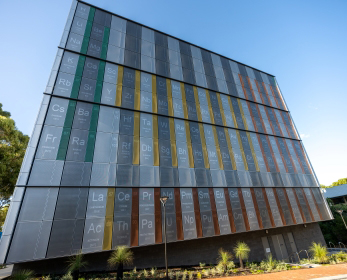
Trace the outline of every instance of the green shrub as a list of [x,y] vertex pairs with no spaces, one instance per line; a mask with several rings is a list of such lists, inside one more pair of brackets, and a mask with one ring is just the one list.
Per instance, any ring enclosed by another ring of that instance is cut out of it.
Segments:
[[66,274],[64,275],[59,279],[64,280],[72,280],[73,278],[70,271]]
[[270,254],[269,256],[268,254],[267,260],[262,261],[260,264],[260,268],[265,271],[269,272],[275,269],[277,264],[277,260],[275,260],[272,256],[272,254]]
[[30,270],[20,270],[22,271],[15,272],[11,277],[11,279],[17,280],[21,280],[32,279],[34,276],[34,271]]
[[317,243],[313,242],[309,250],[313,255],[314,260],[321,264],[328,263],[329,261],[329,259],[327,255],[328,254],[327,249],[327,248],[323,246],[319,243]]
[[240,267],[243,268],[243,260],[248,258],[248,257],[250,250],[249,246],[244,242],[237,242],[236,247],[235,245],[234,250],[235,256],[239,258],[240,263]]
[[332,263],[332,262],[337,263],[347,262],[347,253],[345,253],[341,251],[341,252],[336,253],[331,255],[329,258],[329,262]]
[[197,279],[201,279],[202,277],[202,276],[200,272],[198,272],[197,275]]
[[206,265],[207,264],[203,263],[200,262],[199,264],[200,268],[204,268]]

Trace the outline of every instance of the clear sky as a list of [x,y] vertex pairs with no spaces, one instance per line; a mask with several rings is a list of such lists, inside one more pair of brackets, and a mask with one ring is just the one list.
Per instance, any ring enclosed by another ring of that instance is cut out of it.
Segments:
[[[88,0],[88,2],[149,26],[272,74],[276,76],[285,99],[321,184],[330,184],[334,181],[347,176],[347,12],[347,0],[341,0],[261,0],[188,1],[184,0],[167,1],[151,0]],[[30,136],[61,36],[71,4],[71,0],[35,0],[31,1],[17,0],[0,0],[0,101],[3,105],[4,110],[10,111],[19,129]]]

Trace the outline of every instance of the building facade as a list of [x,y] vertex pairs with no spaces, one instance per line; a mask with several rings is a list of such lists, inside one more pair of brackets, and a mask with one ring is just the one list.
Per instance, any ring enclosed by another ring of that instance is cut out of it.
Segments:
[[[274,76],[85,3],[74,0],[68,18],[31,139],[27,149],[9,211],[0,245],[0,261],[4,263],[25,263],[42,267],[43,262],[72,255],[81,250],[89,259],[104,256],[118,245],[129,245],[137,255],[153,261],[159,267],[163,259],[158,257],[163,239],[163,214],[160,199],[164,195],[169,197],[166,208],[167,237],[176,265],[208,261],[220,247],[226,247],[242,239],[250,244],[255,253],[253,259],[259,259],[270,253],[279,259],[288,259],[291,253],[308,246],[312,240],[323,241],[317,222],[333,218],[320,192],[318,182]],[[140,257],[138,267],[147,263]],[[199,245],[206,249],[204,254]]]
[[323,196],[327,199],[329,198],[332,205],[337,204],[347,204],[347,184],[342,184],[344,185],[340,185],[329,188],[322,189]]

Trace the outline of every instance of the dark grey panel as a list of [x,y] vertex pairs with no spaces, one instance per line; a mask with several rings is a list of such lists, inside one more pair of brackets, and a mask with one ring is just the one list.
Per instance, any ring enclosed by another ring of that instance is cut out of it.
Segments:
[[198,191],[199,205],[201,213],[202,212],[206,211],[210,211],[211,209],[210,201],[209,190],[208,188],[199,188]]
[[56,203],[58,194],[58,188],[27,188],[23,201],[21,208],[20,214],[17,222],[30,221],[53,220],[53,217]]
[[[177,241],[177,235],[176,218],[176,214],[174,213],[166,213],[166,234],[167,242],[172,242]],[[162,213],[162,227],[163,225],[162,232],[164,233],[164,217]],[[164,234],[163,235],[163,243],[164,241]]]
[[134,166],[130,165],[117,164],[117,186],[132,186],[133,182],[133,167]]
[[126,216],[131,215],[132,199],[132,189],[130,188],[116,188],[115,200],[114,211],[114,215],[115,217]]
[[293,222],[291,214],[289,209],[290,205],[288,205],[286,200],[284,191],[281,189],[277,189],[276,191],[280,202],[280,206],[284,215],[285,220],[287,225],[289,225],[293,224]]
[[158,95],[157,98],[158,114],[167,115],[169,115],[168,104],[168,100],[167,95]]
[[62,187],[63,186],[89,186],[91,171],[91,169],[92,163],[84,162],[70,162],[66,161],[65,164],[61,182]]
[[99,62],[101,61],[91,58],[87,57],[85,61],[83,73],[83,77],[90,79],[92,79],[96,80],[97,78],[99,67]]
[[310,215],[308,205],[307,205],[302,191],[301,188],[296,188],[294,189],[297,195],[299,202],[301,206],[301,208],[307,222],[311,222],[312,220],[311,216]]
[[192,143],[196,143],[201,144],[200,132],[199,128],[199,124],[195,122],[189,122],[190,134]]
[[319,188],[312,188],[312,191],[315,199],[317,203],[319,209],[324,220],[326,219],[330,219],[331,217],[328,209],[327,208],[326,204],[324,202],[324,198],[323,198]]
[[64,126],[65,119],[68,107],[69,107],[69,103],[74,106],[75,102],[64,99],[52,97],[49,108],[47,112],[45,123],[45,125],[60,126]]
[[62,127],[44,126],[40,139],[35,158],[44,159],[52,159],[52,160],[56,159],[60,142],[61,137],[63,129]]
[[135,90],[134,88],[131,88],[123,86],[122,91],[122,107],[125,108],[134,109]]
[[297,224],[299,223],[303,223],[303,220],[299,209],[297,203],[292,189],[288,188],[285,189],[285,190],[287,193],[290,203],[290,207],[291,207],[294,214],[295,219]]
[[201,217],[202,228],[203,236],[206,237],[213,236],[214,234],[214,226],[213,222],[212,213],[211,211],[205,211],[200,213]]
[[313,198],[309,188],[304,188],[304,193],[309,204],[309,206],[314,217],[314,220],[317,221],[321,220],[319,215]]
[[134,111],[122,110],[120,112],[120,122],[119,126],[120,134],[133,135],[134,133]]
[[103,42],[104,32],[104,26],[97,23],[95,23],[95,19],[91,30],[90,38],[99,41]]
[[170,138],[170,131],[169,118],[165,117],[158,116],[158,131],[159,139],[165,139],[169,140]]
[[[204,156],[203,154],[202,145],[196,143],[192,143],[192,148],[194,159],[194,166],[196,169],[199,168],[205,168]],[[198,178],[197,179],[198,181]]]
[[238,189],[236,188],[229,188],[228,190],[231,204],[233,215],[235,227],[237,232],[241,232],[246,230],[242,212],[241,206],[238,194]]
[[262,189],[254,189],[254,191],[258,205],[258,207],[260,214],[262,222],[263,228],[268,228],[272,227],[270,220],[269,213],[268,213],[266,204],[265,199],[263,195]]
[[41,222],[26,222],[17,224],[15,233],[14,233],[10,249],[7,258],[6,262],[14,262],[27,261],[45,258],[48,242],[52,224],[52,221],[45,221]]
[[183,231],[185,240],[197,238],[196,225],[195,217],[195,213],[193,212],[188,212],[184,213],[183,211],[182,215]]
[[[169,213],[175,214],[175,203],[174,188],[162,188],[161,191],[161,197],[166,196],[168,197],[168,199],[166,203],[166,211],[167,215]],[[163,205],[161,208],[163,213]]]
[[96,80],[89,79],[85,78],[82,78],[79,92],[78,97],[78,99],[83,100],[90,101],[94,101],[94,98],[96,86]]
[[100,58],[102,49],[102,42],[92,39],[90,39],[89,42],[88,51],[87,49],[87,54],[95,57]]
[[115,216],[114,219],[113,228],[112,245],[113,247],[117,246],[122,245],[130,246],[131,223],[131,217],[129,216]]
[[177,156],[178,166],[181,167],[189,168],[189,158],[187,144],[184,142],[176,142],[176,152]]
[[212,185],[211,178],[209,170],[200,168],[195,168],[195,171],[196,183],[198,187],[211,187]]
[[71,131],[67,154],[66,156],[66,160],[73,161],[84,161],[85,157],[87,144],[88,140],[88,131],[86,130],[72,129]]
[[283,225],[282,220],[280,214],[277,204],[276,198],[275,198],[273,190],[270,188],[265,188],[266,193],[270,207],[271,211],[276,227],[284,226]]
[[29,180],[28,185],[33,186],[59,186],[62,174],[64,163],[64,161],[48,160],[35,160],[32,168]]
[[196,182],[194,168],[178,168],[179,178],[179,182],[181,187],[192,187],[196,186]]
[[49,243],[47,254],[47,258],[55,257],[64,256],[75,254],[81,249],[82,243],[83,231],[85,219],[80,219],[78,220],[58,220],[53,222],[52,230]]
[[67,219],[84,219],[85,217],[89,188],[60,188],[57,204],[54,217],[54,220]]
[[93,105],[88,103],[81,102],[77,102],[77,105],[75,110],[74,119],[72,127],[76,129],[81,129],[88,130],[90,126],[90,123],[93,110]]
[[225,209],[226,210],[217,210],[218,220],[220,232],[221,235],[226,234],[230,234],[231,232],[230,223],[228,213],[229,212]]
[[225,175],[226,181],[228,187],[239,187],[240,185],[239,178],[238,180],[238,175],[236,170],[226,170],[224,171]]
[[160,167],[160,186],[165,187],[172,187],[177,186],[179,185],[178,180],[178,172],[177,168],[165,167]]
[[171,147],[171,143],[169,140],[165,140],[159,139],[159,152],[160,162],[160,166],[164,166],[171,167],[172,165],[172,160]]

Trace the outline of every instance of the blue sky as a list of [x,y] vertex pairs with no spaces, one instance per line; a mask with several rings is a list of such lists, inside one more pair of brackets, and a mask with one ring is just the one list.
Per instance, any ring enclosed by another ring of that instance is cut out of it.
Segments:
[[[88,2],[149,26],[267,72],[276,76],[319,180],[323,184],[330,184],[340,178],[347,177],[347,89],[346,85],[347,69],[347,1],[305,0],[265,0],[186,1],[123,0],[89,0]],[[0,1],[0,59],[1,63],[0,72],[1,81],[0,100],[5,110],[10,111],[19,129],[30,136],[44,91],[47,82],[71,3],[70,0],[49,1],[45,0],[24,1],[19,0]]]

